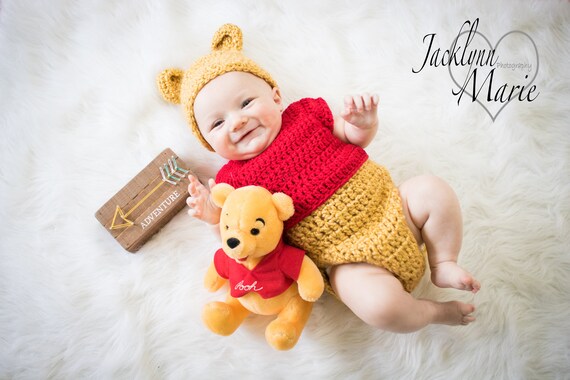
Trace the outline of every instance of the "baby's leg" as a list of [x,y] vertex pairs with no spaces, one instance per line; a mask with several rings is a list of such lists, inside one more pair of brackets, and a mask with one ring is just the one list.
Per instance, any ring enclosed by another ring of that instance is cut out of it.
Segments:
[[457,265],[457,260],[461,246],[462,236],[462,219],[460,207],[457,197],[449,185],[439,178],[425,175],[413,178],[400,185],[400,190],[404,211],[408,224],[415,236],[418,244],[425,243],[428,252],[428,256],[431,272],[432,282],[438,287],[450,287],[462,290],[479,291],[480,283],[470,274]]
[[410,293],[406,292],[400,282],[389,272],[383,268],[364,263],[342,264],[331,268],[330,275],[331,284],[337,295],[357,316],[370,325],[388,331],[404,333],[416,331],[430,324],[466,325],[475,320],[471,314],[475,309],[473,305],[455,301],[442,303],[423,299],[415,299]]

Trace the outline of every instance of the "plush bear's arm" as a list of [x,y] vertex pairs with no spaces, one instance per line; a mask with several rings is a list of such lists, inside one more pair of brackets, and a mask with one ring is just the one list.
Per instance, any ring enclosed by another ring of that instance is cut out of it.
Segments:
[[204,281],[204,285],[206,289],[212,292],[216,291],[224,285],[227,280],[221,277],[217,272],[214,263],[212,262],[207,271]]
[[309,257],[305,256],[301,267],[299,277],[297,281],[300,296],[305,300],[311,302],[315,302],[322,294],[324,290],[324,282],[321,274],[319,270],[312,260]]

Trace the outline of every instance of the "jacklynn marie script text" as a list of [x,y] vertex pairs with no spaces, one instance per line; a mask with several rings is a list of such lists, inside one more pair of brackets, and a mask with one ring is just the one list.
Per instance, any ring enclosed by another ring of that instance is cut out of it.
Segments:
[[[516,98],[520,101],[526,100],[531,103],[541,93],[537,92],[532,98],[532,94],[536,91],[536,86],[533,85],[527,89],[524,85],[520,85],[510,86],[506,83],[500,86],[495,90],[493,86],[493,80],[497,61],[499,57],[496,53],[495,49],[468,49],[476,34],[483,35],[477,31],[479,20],[478,18],[473,22],[465,21],[461,27],[456,38],[449,49],[442,52],[440,47],[432,51],[434,41],[436,37],[436,33],[426,34],[423,39],[424,44],[428,40],[429,42],[422,66],[416,71],[412,66],[412,72],[416,74],[422,71],[428,62],[430,67],[447,66],[469,66],[469,71],[462,87],[458,90],[451,89],[454,96],[458,96],[458,106],[462,96],[470,84],[471,86],[471,91],[466,93],[472,97],[472,102],[476,101],[482,89],[487,83],[487,101],[504,103]],[[487,75],[482,83],[478,86],[477,69],[487,66],[493,68]],[[462,47],[460,39],[463,35],[467,36]],[[523,77],[528,80],[528,73]],[[469,28],[469,30],[464,30],[464,28]]]

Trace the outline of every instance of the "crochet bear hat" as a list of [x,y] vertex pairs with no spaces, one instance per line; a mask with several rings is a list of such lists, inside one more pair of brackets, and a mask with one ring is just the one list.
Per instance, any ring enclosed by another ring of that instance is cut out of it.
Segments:
[[237,71],[250,73],[266,81],[272,88],[277,86],[271,75],[242,53],[243,37],[240,28],[232,24],[225,24],[219,28],[213,37],[210,54],[200,57],[185,71],[177,68],[170,68],[165,70],[158,76],[157,81],[160,93],[165,100],[175,104],[182,104],[188,121],[193,133],[206,148],[213,151],[210,145],[201,134],[195,119],[193,106],[198,93],[207,83],[219,76],[232,71]]

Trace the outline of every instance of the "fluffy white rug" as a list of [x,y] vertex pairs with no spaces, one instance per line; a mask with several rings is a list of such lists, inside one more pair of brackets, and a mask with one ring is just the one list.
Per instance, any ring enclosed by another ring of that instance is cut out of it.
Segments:
[[[167,379],[208,378],[384,378],[539,379],[570,378],[570,5],[566,2],[400,2],[391,4],[375,2],[133,1],[2,1],[0,11],[0,379],[82,378]],[[391,170],[396,181],[430,172],[448,180],[459,194],[464,212],[465,238],[460,263],[482,280],[483,288],[477,296],[433,287],[426,279],[414,293],[420,297],[475,301],[478,321],[468,327],[430,326],[416,333],[401,336],[367,327],[331,296],[321,298],[298,345],[290,352],[274,352],[264,341],[263,330],[269,319],[252,317],[232,337],[215,337],[201,324],[201,305],[223,294],[209,295],[202,287],[202,277],[219,242],[205,227],[182,212],[135,255],[126,253],[95,220],[94,212],[165,147],[171,147],[205,180],[223,163],[200,148],[186,126],[181,110],[160,100],[154,77],[165,67],[184,67],[208,50],[212,33],[226,21],[242,26],[246,52],[274,75],[288,103],[304,96],[323,96],[337,112],[346,93],[368,91],[380,93],[381,128],[368,153]],[[480,20],[468,48],[465,33],[458,40],[463,50],[497,48],[492,67],[479,61],[477,89],[494,67],[492,101],[486,101],[488,80],[474,102],[469,98],[473,83],[468,81],[460,102],[454,95],[468,78],[459,55],[448,66],[445,56],[464,22]],[[493,99],[502,85],[506,85],[505,100],[512,86],[525,84],[523,94],[506,105]],[[438,60],[420,70],[433,33],[432,53],[439,47]]]

